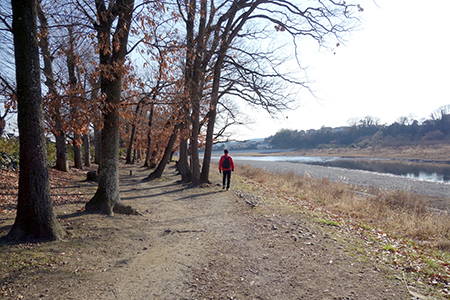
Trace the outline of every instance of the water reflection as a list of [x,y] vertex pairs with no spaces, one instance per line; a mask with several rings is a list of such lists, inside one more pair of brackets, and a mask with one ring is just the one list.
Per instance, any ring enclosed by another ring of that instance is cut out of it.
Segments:
[[423,179],[424,180],[430,181],[449,182],[449,180],[448,176],[449,175],[445,176],[442,174],[438,174],[437,172],[431,173],[423,172],[419,172],[419,174],[409,173],[405,175],[406,177]]
[[292,162],[298,163],[319,164],[324,164],[341,159],[338,157],[332,157],[310,156],[268,156],[270,155],[264,156],[243,156],[239,155],[235,156],[233,155],[232,157],[237,160],[241,160],[264,161],[269,161]]
[[356,169],[397,175],[424,180],[444,182],[450,182],[450,167],[448,164],[430,163],[423,163],[404,161],[397,161],[378,159],[357,159],[347,158],[345,159],[338,159],[329,161],[312,163],[312,164],[351,169]]
[[391,174],[430,181],[445,182],[450,182],[450,165],[442,163],[432,163],[414,162],[399,160],[375,159],[344,158],[336,157],[321,157],[299,156],[242,156],[232,156],[237,160],[271,161],[289,162],[296,163],[301,163],[350,169],[362,170],[387,174]]
[[[318,156],[293,156],[275,155],[279,152],[289,152],[291,149],[271,149],[267,150],[243,150],[235,151],[236,155],[231,154],[235,160],[244,160],[263,161],[282,162],[301,163],[350,169],[361,170],[386,174],[390,174],[423,180],[439,182],[450,182],[450,164],[444,163],[416,162],[401,160],[393,160],[378,158],[349,158]],[[213,151],[213,157],[217,159],[224,153],[221,151]]]

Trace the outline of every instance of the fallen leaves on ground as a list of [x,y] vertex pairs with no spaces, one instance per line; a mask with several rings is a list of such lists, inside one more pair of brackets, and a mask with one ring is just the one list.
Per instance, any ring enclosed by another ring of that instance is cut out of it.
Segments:
[[[77,184],[83,180],[85,176],[85,171],[74,169],[72,169],[68,172],[63,172],[53,169],[49,169],[49,177],[51,193],[51,198],[54,205],[58,205],[72,203],[84,203],[88,201],[92,195],[89,195],[83,192]],[[17,206],[19,174],[19,171],[15,170],[0,170],[0,215],[15,214]]]
[[14,170],[1,170],[0,173],[0,214],[8,214],[15,213],[17,204],[18,188],[18,180],[19,172]]

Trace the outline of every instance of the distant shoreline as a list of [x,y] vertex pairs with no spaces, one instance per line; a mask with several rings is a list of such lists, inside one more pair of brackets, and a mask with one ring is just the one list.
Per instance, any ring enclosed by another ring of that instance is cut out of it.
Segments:
[[[444,163],[450,163],[450,145],[444,144],[438,144],[440,145],[421,146],[409,146],[393,147],[377,148],[373,149],[372,147],[363,149],[343,148],[319,149],[301,149],[297,150],[283,149],[267,149],[267,151],[257,150],[251,152],[251,156],[324,156],[347,157],[374,158],[399,159],[405,160],[429,162]],[[248,155],[249,151],[243,151],[240,149],[230,149],[230,155]]]

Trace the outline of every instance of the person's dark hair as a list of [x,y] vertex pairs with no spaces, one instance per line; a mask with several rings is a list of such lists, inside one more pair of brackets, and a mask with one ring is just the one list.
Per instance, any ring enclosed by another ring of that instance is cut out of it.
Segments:
[[229,150],[228,152],[228,149],[225,149],[224,152],[224,154],[228,154]]

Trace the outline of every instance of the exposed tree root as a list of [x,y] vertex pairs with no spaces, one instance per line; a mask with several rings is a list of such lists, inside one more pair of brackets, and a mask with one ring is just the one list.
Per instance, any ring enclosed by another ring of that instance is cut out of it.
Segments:
[[155,179],[162,177],[160,175],[159,177],[154,173],[156,172],[153,172],[149,174],[150,175],[145,178],[141,180],[143,181],[141,182],[146,182],[151,181]]
[[10,232],[5,236],[0,239],[0,243],[23,242],[44,242],[51,241],[62,240],[69,235],[66,229],[64,228],[55,220],[49,224],[45,224],[38,226],[35,230],[31,230],[25,225],[21,226],[17,224],[14,224]]
[[142,215],[130,206],[127,206],[121,203],[116,203],[113,209],[114,213],[130,215]]

